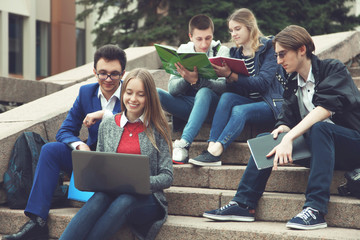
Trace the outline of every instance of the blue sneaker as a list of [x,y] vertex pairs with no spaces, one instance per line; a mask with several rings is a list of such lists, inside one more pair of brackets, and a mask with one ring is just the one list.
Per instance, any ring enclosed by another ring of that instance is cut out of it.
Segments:
[[202,216],[213,220],[222,221],[243,221],[248,222],[255,221],[254,214],[255,211],[240,207],[237,202],[233,201],[231,201],[226,205],[218,209],[205,212]]
[[300,213],[289,221],[286,225],[286,227],[295,229],[306,230],[316,229],[325,228],[327,227],[327,224],[324,218],[323,214],[322,214],[317,210],[310,207],[308,207],[304,209]]

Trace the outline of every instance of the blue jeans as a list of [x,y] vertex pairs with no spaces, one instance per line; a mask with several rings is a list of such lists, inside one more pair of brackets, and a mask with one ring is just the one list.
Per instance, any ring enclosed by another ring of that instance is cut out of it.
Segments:
[[151,223],[162,218],[164,214],[164,212],[159,204],[153,194],[147,196],[143,196],[124,194],[116,197],[100,192],[96,192],[84,205],[73,218],[61,236],[60,240],[84,239],[89,240],[108,239],[113,235],[126,223],[136,226],[136,229],[145,234],[150,226]]
[[67,144],[58,142],[51,142],[45,144],[42,148],[40,154],[38,162],[33,181],[32,187],[25,210],[25,214],[30,213],[37,215],[46,220],[47,219],[53,196],[53,194],[57,186],[59,177],[60,170],[66,171],[68,173],[72,173],[72,161],[71,152],[72,150]]
[[252,124],[273,126],[275,119],[271,109],[265,101],[256,102],[253,100],[234,93],[226,92],[221,97],[214,116],[210,133],[209,141],[214,142],[220,142],[225,149],[240,135],[244,128],[246,122],[251,122]]
[[[328,212],[327,206],[330,196],[330,187],[334,169],[339,170],[344,170],[348,171],[360,167],[360,132],[334,124],[323,122],[318,122],[311,127],[307,138],[312,154],[310,161],[310,172],[306,192],[306,199],[304,207],[311,207],[318,210],[324,214]],[[243,176],[239,184],[236,195],[234,196],[233,200],[247,205],[251,208],[255,209],[258,201],[264,192],[266,184],[272,170],[271,168],[258,170],[251,156]],[[300,162],[303,166],[307,164],[306,162]]]
[[161,89],[157,88],[162,107],[166,111],[170,113],[174,116],[188,122],[187,123],[183,131],[181,138],[185,140],[191,144],[196,136],[199,132],[202,125],[207,118],[211,120],[216,108],[217,104],[219,100],[219,96],[215,92],[208,88],[203,88],[199,89],[195,96],[173,96],[167,92]]

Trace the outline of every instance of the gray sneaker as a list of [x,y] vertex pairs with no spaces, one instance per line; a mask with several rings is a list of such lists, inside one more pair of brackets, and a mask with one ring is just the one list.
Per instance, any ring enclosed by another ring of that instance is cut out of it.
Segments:
[[190,147],[190,144],[183,139],[179,139],[181,140],[175,140],[175,142],[173,144],[173,160],[172,160],[174,164],[183,164],[188,163],[189,156],[188,152]]
[[222,162],[220,160],[220,156],[215,156],[210,153],[206,150],[204,150],[201,154],[193,159],[190,159],[189,162],[190,163],[197,166],[221,166],[222,164]]

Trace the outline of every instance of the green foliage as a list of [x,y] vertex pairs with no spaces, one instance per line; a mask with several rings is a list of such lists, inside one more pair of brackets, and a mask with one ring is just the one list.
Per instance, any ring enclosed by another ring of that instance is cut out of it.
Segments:
[[[345,6],[345,0],[280,0],[276,1],[260,0],[229,0],[225,1],[203,0],[195,0],[189,1],[183,0],[78,0],[78,4],[85,5],[86,9],[77,16],[77,20],[84,21],[89,14],[95,12],[98,17],[93,33],[97,36],[93,44],[97,47],[109,43],[117,43],[122,47],[150,45],[154,43],[163,43],[176,46],[189,40],[188,35],[188,22],[192,16],[202,13],[210,16],[213,20],[215,27],[214,39],[227,43],[230,39],[227,24],[227,18],[235,9],[246,7],[253,11],[258,21],[259,26],[264,35],[274,35],[288,25],[293,24],[305,27],[311,35],[315,35],[352,30],[360,24],[360,17],[348,16],[349,8]],[[103,21],[109,17],[108,10],[115,14],[109,20]],[[167,14],[159,14],[159,9],[167,9]],[[134,4],[138,7],[133,8]]]

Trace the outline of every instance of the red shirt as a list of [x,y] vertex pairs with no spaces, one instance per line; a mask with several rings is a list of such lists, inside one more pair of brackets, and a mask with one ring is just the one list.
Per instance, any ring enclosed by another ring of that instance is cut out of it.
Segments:
[[[117,149],[117,153],[139,154],[141,154],[140,145],[139,141],[138,134],[144,131],[143,123],[140,121],[132,123],[131,122],[127,122],[124,127],[124,130]],[[117,114],[115,117],[115,122],[120,128],[120,124],[121,114]]]

